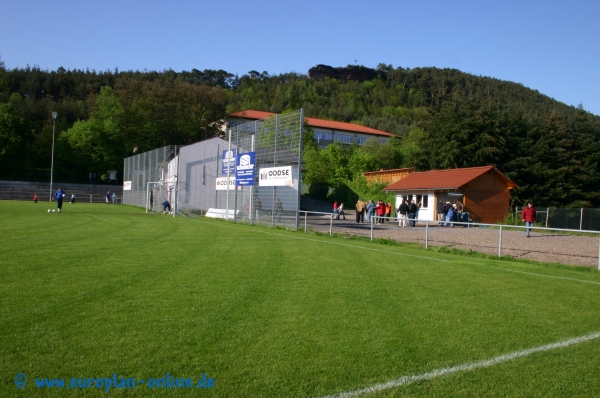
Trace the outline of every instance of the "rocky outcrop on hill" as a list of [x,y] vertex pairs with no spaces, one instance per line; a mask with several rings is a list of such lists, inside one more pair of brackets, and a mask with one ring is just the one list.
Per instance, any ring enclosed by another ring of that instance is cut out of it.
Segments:
[[330,66],[320,64],[311,68],[310,67],[308,74],[309,78],[314,79],[321,80],[327,77],[343,81],[355,81],[362,82],[376,78],[376,77],[382,73],[376,70],[360,66],[349,65],[345,68],[339,67],[335,68]]

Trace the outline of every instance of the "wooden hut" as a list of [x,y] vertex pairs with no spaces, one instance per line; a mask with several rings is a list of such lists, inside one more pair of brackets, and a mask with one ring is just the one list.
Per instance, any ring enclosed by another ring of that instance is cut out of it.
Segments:
[[517,185],[493,166],[465,168],[410,173],[402,179],[387,186],[383,191],[396,192],[396,209],[402,200],[407,198],[421,204],[418,216],[419,220],[435,220],[439,204],[458,200],[464,205],[464,212],[468,212],[473,221],[485,223],[495,223],[501,220],[509,213],[510,202],[510,193]]

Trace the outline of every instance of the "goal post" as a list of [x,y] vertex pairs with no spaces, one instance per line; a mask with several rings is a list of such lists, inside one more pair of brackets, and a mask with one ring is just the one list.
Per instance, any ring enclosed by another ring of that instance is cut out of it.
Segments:
[[177,181],[156,181],[147,183],[146,200],[146,213],[153,212],[163,212],[165,207],[165,202],[168,202],[170,208],[170,212],[174,217],[176,213],[177,191]]

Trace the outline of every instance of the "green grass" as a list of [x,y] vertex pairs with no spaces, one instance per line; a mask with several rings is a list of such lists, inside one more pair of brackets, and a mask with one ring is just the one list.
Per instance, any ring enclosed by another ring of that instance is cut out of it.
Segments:
[[[600,331],[600,273],[513,260],[507,261],[426,250],[421,247],[317,235],[199,218],[173,218],[126,206],[91,204],[64,205],[64,213],[47,213],[48,204],[0,200],[0,316],[0,396],[106,396],[104,389],[68,390],[36,389],[34,378],[108,377],[112,376],[141,379],[162,377],[166,373],[196,380],[205,373],[216,381],[213,389],[110,389],[108,396],[310,397],[354,390],[408,376],[487,359]],[[445,397],[450,396],[551,397],[600,395],[600,338],[573,346],[535,354],[482,369],[460,372],[379,392],[371,396]],[[21,390],[15,387],[14,376],[21,372],[28,376],[28,386]]]

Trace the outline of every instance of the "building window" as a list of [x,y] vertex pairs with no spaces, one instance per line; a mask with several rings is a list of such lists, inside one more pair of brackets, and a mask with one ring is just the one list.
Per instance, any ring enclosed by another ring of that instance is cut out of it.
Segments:
[[358,145],[362,145],[367,141],[367,137],[357,137],[356,136],[355,141]]
[[349,144],[352,142],[353,136],[345,134],[335,134],[334,138],[335,140],[340,142]]
[[416,195],[416,203],[419,204],[421,209],[427,209],[428,207],[428,195]]
[[332,141],[333,139],[333,137],[332,133],[320,132],[321,131],[316,131],[315,130],[314,135],[315,140],[327,140]]

